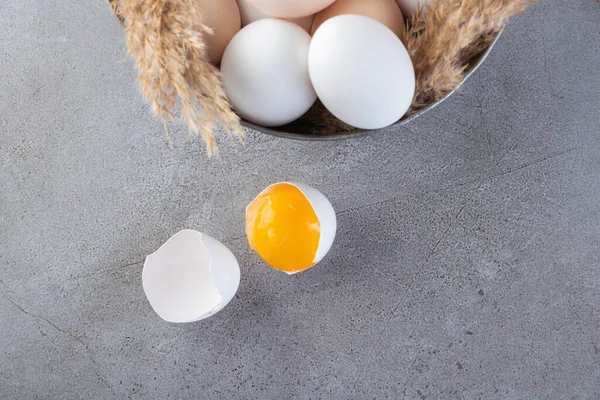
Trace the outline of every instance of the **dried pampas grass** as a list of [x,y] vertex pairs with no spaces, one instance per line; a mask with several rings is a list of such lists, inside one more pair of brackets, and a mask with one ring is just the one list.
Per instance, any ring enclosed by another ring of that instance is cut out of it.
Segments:
[[[178,98],[181,104],[181,113],[191,131],[202,136],[210,154],[216,154],[218,150],[213,132],[213,126],[222,125],[230,136],[233,131],[240,139],[243,135],[238,117],[231,109],[221,84],[219,71],[208,60],[204,35],[212,34],[211,29],[203,24],[201,12],[194,0],[109,0],[114,12],[124,23],[129,52],[136,61],[142,95],[153,104],[155,112],[165,121],[174,117]],[[416,93],[407,117],[438,101],[461,84],[471,61],[486,50],[511,16],[523,12],[534,0],[432,0],[425,8],[417,11],[410,19],[404,41],[413,63],[416,76]],[[296,123],[310,134],[325,134],[353,129],[331,115],[318,101],[311,110]]]
[[179,99],[181,114],[187,123],[191,132],[201,135],[206,144],[208,155],[214,155],[219,151],[214,136],[214,127],[220,124],[230,136],[234,134],[241,139],[243,134],[238,117],[231,109],[222,86],[218,69],[209,62],[204,35],[213,34],[212,30],[202,23],[202,15],[195,0],[109,0],[113,11],[124,24],[129,53],[135,60],[138,71],[138,78],[143,97],[152,103],[155,112],[163,121],[167,134],[166,120],[174,118]]
[[406,46],[414,65],[416,77],[416,91],[409,115],[439,100],[451,91],[458,87],[464,78],[465,71],[473,57],[483,53],[511,17],[524,11],[535,0],[432,0],[425,8],[421,8],[412,16],[406,37]]

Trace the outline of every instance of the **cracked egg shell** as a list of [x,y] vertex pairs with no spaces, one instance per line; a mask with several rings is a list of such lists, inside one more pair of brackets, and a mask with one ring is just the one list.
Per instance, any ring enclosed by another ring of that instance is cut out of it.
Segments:
[[305,270],[315,265],[323,259],[330,249],[335,237],[337,225],[335,212],[330,202],[321,192],[316,189],[304,184],[281,182],[269,186],[256,197],[246,209],[246,233],[250,247],[259,254],[266,263],[276,269],[292,274]]
[[182,230],[173,236],[154,253],[146,257],[142,273],[143,289],[154,311],[165,321],[176,323],[194,322],[212,316],[226,306],[236,293],[240,283],[240,270],[237,260],[228,248],[214,238],[194,230]]

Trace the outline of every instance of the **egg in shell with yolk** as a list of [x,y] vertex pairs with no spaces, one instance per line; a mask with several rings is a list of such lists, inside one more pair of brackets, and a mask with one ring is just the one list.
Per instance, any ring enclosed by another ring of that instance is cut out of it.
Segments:
[[283,182],[270,185],[254,199],[246,209],[246,233],[250,247],[260,255],[266,263],[276,269],[292,274],[308,269],[322,260],[330,249],[335,237],[337,225],[335,212],[329,200],[319,191],[305,184]]

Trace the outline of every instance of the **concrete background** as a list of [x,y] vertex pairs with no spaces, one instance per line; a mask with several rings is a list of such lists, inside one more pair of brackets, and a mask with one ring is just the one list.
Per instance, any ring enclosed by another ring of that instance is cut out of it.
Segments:
[[[547,0],[512,21],[487,62],[455,96],[408,127],[353,140],[328,143],[299,143],[248,132],[247,146],[236,152],[222,139],[222,160],[207,160],[201,141],[188,136],[183,124],[171,124],[173,145],[167,145],[161,125],[140,98],[131,61],[126,58],[121,27],[102,0],[19,0],[0,3],[0,399],[57,398],[150,398],[255,399],[320,398],[441,398],[600,399],[600,5],[592,0]],[[151,309],[140,286],[143,258],[181,228],[196,228],[224,241],[239,259],[243,276],[238,296],[217,317],[190,325],[171,325],[160,320]],[[244,206],[264,187],[277,180],[303,181],[324,191],[338,211],[339,234],[330,254],[317,268],[292,277],[270,270],[248,249],[243,230]]]

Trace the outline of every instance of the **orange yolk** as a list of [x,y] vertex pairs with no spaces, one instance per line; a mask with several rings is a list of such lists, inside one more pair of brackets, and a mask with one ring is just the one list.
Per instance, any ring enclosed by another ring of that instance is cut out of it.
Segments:
[[313,266],[319,243],[320,235],[320,222],[310,202],[298,188],[290,184],[283,183],[272,186],[259,195],[249,206],[246,213],[246,232],[250,247],[255,251],[270,265],[276,269],[292,273],[301,271]]

